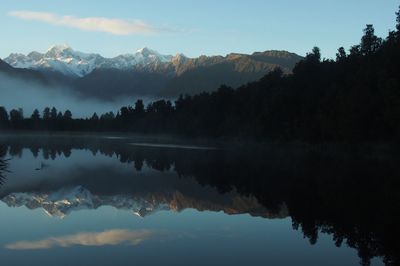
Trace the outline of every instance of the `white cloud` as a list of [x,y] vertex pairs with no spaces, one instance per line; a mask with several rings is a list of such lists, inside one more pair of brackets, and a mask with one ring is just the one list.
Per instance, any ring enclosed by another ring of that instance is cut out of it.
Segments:
[[86,31],[106,32],[107,33],[117,35],[125,35],[148,34],[153,34],[171,31],[171,29],[156,27],[139,20],[133,20],[113,19],[101,17],[92,17],[80,18],[73,16],[64,16],[52,13],[27,11],[13,11],[8,13],[9,15],[20,19],[38,21],[53,25],[71,27]]
[[47,249],[57,247],[69,247],[77,245],[86,246],[92,246],[115,245],[126,243],[132,245],[136,245],[154,236],[156,232],[148,230],[136,230],[136,231],[120,229],[114,229],[102,232],[86,233],[80,233],[72,235],[68,235],[57,237],[51,237],[35,241],[19,241],[5,245],[5,248],[15,250],[26,250]]

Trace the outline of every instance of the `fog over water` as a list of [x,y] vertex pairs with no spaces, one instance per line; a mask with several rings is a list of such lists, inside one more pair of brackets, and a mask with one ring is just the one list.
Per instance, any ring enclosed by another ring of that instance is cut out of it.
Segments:
[[48,86],[33,82],[23,81],[15,78],[11,78],[5,75],[0,74],[0,106],[4,106],[9,111],[12,109],[21,108],[23,109],[25,117],[30,117],[34,109],[38,109],[41,113],[45,107],[56,107],[58,111],[63,112],[68,109],[70,110],[75,118],[84,117],[90,117],[94,112],[100,114],[112,111],[116,114],[122,106],[131,105],[138,99],[143,99],[146,104],[153,99],[141,97],[122,97],[117,100],[104,101],[95,99],[82,98],[70,88],[62,86]]

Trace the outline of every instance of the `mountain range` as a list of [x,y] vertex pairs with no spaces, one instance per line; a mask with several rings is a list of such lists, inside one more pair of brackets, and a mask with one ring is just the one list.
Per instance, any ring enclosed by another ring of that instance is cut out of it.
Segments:
[[189,58],[182,54],[173,55],[163,55],[148,48],[143,48],[132,54],[119,55],[112,58],[106,58],[96,53],[84,53],[74,50],[67,45],[54,45],[44,53],[33,51],[27,55],[19,54],[11,54],[0,63],[0,72],[11,74],[23,79],[38,80],[45,84],[67,86],[84,97],[105,99],[105,100],[128,96],[168,97],[172,98],[182,94],[193,94],[205,91],[213,91],[223,84],[234,87],[260,79],[264,75],[278,66],[286,73],[290,73],[295,64],[303,58],[299,55],[285,51],[274,51],[256,52],[252,54],[242,54],[232,53],[225,56],[202,56],[195,58]]
[[172,192],[166,192],[148,193],[137,195],[97,195],[92,193],[82,186],[75,186],[77,187],[65,188],[56,191],[46,192],[24,192],[12,193],[0,199],[10,207],[18,207],[25,206],[29,209],[33,209],[42,208],[49,216],[64,217],[75,211],[83,209],[96,209],[102,206],[111,206],[117,209],[130,210],[135,214],[141,217],[164,210],[179,212],[188,208],[195,209],[199,211],[213,211],[217,212],[222,211],[227,214],[251,214],[249,215],[270,218],[284,218],[288,216],[288,211],[286,206],[282,206],[278,214],[274,214],[261,205],[254,197],[245,197],[233,192],[214,198],[201,197],[188,194],[177,190]]
[[154,51],[147,48],[143,48],[139,50],[134,54],[120,55],[114,58],[105,58],[98,54],[90,53],[92,54],[75,51],[64,43],[63,45],[55,45],[48,49],[45,53],[41,53],[34,51],[26,55],[15,53],[12,54],[3,60],[14,68],[22,68],[33,69],[41,71],[51,71],[60,73],[70,77],[83,77],[89,74],[96,69],[111,69],[126,70],[133,69],[142,70],[161,71],[157,67],[172,60],[173,56],[164,56]]

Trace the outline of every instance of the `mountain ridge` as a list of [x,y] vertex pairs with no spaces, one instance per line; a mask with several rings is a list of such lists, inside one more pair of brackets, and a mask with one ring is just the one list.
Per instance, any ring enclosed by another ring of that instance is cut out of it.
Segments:
[[199,211],[213,211],[217,212],[221,211],[229,215],[242,214],[246,213],[257,217],[280,218],[284,218],[288,216],[288,211],[285,206],[281,206],[279,214],[274,214],[264,207],[253,197],[245,197],[233,192],[215,199],[199,198],[192,195],[188,195],[178,190],[170,192],[163,192],[134,195],[125,195],[121,194],[108,196],[95,194],[81,186],[66,188],[46,193],[32,192],[22,192],[12,193],[0,199],[10,207],[18,207],[25,206],[30,209],[42,208],[49,216],[54,216],[62,218],[70,214],[71,212],[83,209],[97,209],[102,206],[111,206],[117,209],[128,210],[139,216],[144,217],[150,214],[163,210],[178,212],[188,209],[195,209]]
[[[191,58],[179,53],[174,56],[170,55],[163,55],[149,48],[141,48],[133,54],[125,54],[111,58],[107,58],[95,53],[84,53],[73,50],[69,45],[56,45],[51,47],[44,53],[34,51],[26,55],[14,53],[4,59],[3,66],[0,72],[13,73],[22,79],[38,79],[47,84],[58,85],[69,88],[84,98],[94,98],[106,101],[114,101],[125,97],[168,98],[175,98],[182,94],[192,95],[204,91],[208,92],[216,90],[219,86],[224,85],[236,88],[244,84],[258,80],[266,74],[278,67],[285,73],[290,73],[296,64],[303,58],[297,54],[286,51],[273,50],[249,54],[231,53],[224,56],[209,56],[203,55],[196,58]],[[10,67],[5,66],[7,63]]]
[[[293,67],[293,64],[282,64],[285,59],[290,60],[294,58],[301,59],[302,57],[286,51],[272,50],[261,52],[255,52],[251,54],[237,53],[230,53],[225,56],[218,55],[214,56],[210,56],[202,55],[198,57],[191,58],[179,53],[174,56],[161,54],[156,51],[146,47],[142,48],[131,54],[122,54],[114,57],[108,58],[96,53],[85,53],[73,50],[70,46],[63,44],[52,46],[44,53],[33,51],[26,55],[19,53],[12,53],[7,57],[3,59],[6,63],[15,68],[25,68],[39,70],[50,70],[62,73],[68,76],[81,77],[88,75],[95,69],[106,69],[113,68],[121,70],[138,70],[149,69],[158,72],[173,72],[178,76],[186,71],[199,66],[208,66],[228,61],[231,61],[237,64],[249,63],[249,59],[255,61],[260,65],[264,63],[272,65],[282,65],[283,70],[287,72]],[[255,70],[243,68],[246,72]],[[236,66],[236,69],[240,71],[240,67]],[[261,70],[262,66],[258,66]]]

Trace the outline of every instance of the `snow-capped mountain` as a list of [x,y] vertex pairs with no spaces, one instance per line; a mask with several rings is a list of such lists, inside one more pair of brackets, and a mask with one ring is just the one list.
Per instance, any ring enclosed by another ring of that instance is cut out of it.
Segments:
[[169,63],[173,57],[169,55],[162,55],[155,51],[145,47],[145,48],[140,49],[133,54],[126,54],[117,56],[117,57],[106,59],[104,63],[98,65],[98,68],[106,68],[127,69],[136,66],[146,66],[152,64],[156,64]]
[[94,195],[89,191],[81,186],[67,189],[64,189],[48,193],[37,193],[33,192],[29,193],[12,193],[2,199],[9,207],[16,207],[25,206],[30,209],[34,209],[41,208],[50,216],[64,217],[73,211],[84,209],[96,209],[102,206],[111,206],[119,209],[132,210],[134,214],[138,215],[142,217],[156,211],[163,210],[169,210],[168,205],[160,203],[161,204],[155,204],[140,198],[130,197],[124,195],[106,196],[98,196]]
[[95,69],[106,68],[113,68],[123,70],[134,68],[146,68],[151,65],[159,65],[169,63],[173,57],[168,55],[163,55],[153,50],[147,48],[143,48],[137,51],[133,54],[120,55],[113,58],[105,58],[98,54],[90,53],[84,53],[74,50],[66,44],[53,46],[44,53],[32,52],[27,55],[13,53],[3,60],[15,68],[24,68],[40,70],[48,70],[58,72],[68,76],[79,77],[83,77],[90,73]]
[[75,51],[67,45],[56,45],[47,50],[47,52],[43,54],[36,52],[32,52],[27,55],[19,54],[12,54],[3,60],[15,68],[26,68],[40,70],[49,70],[61,73],[68,76],[74,76],[81,77],[91,72],[100,64],[104,63],[104,58],[97,54],[87,54]]
[[52,86],[65,86],[85,98],[95,98],[107,101],[113,101],[127,97],[175,98],[182,94],[194,94],[215,91],[222,83],[235,89],[244,84],[258,80],[270,71],[278,67],[282,69],[284,73],[290,73],[295,65],[303,58],[296,54],[285,51],[271,51],[257,52],[250,54],[232,53],[225,56],[208,56],[202,55],[198,57],[190,58],[178,53],[174,56],[161,54],[148,48],[143,48],[131,54],[120,55],[113,58],[106,58],[96,53],[84,53],[76,51],[67,45],[57,45],[50,48],[44,53],[32,52],[27,55],[19,54],[12,54],[3,61],[3,68],[0,63],[0,72],[14,73],[20,79],[33,79]]
[[274,214],[270,212],[265,208],[253,197],[245,197],[234,193],[222,195],[220,199],[215,199],[211,200],[207,198],[201,199],[185,195],[178,191],[158,193],[152,193],[136,195],[95,195],[85,188],[80,186],[69,188],[63,188],[59,190],[50,192],[14,192],[0,199],[10,207],[18,207],[25,206],[30,209],[42,208],[49,216],[64,217],[74,211],[82,209],[96,209],[102,206],[111,206],[118,209],[131,210],[134,214],[142,217],[163,210],[174,211],[178,212],[187,208],[192,208],[201,211],[207,210],[212,211],[222,211],[228,214],[239,214],[248,213],[255,216],[274,218],[282,218],[287,216],[287,209],[283,205],[280,214]]

